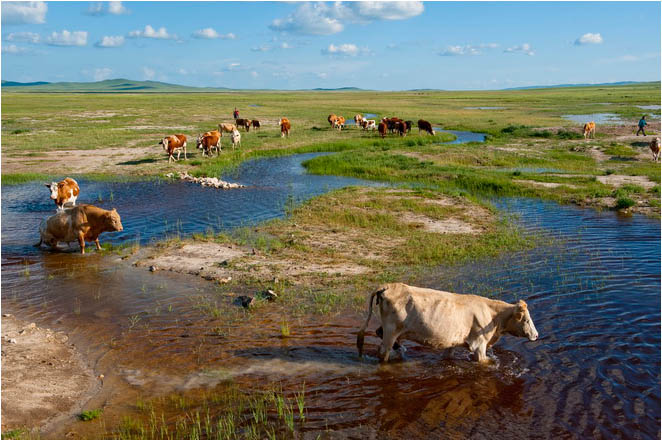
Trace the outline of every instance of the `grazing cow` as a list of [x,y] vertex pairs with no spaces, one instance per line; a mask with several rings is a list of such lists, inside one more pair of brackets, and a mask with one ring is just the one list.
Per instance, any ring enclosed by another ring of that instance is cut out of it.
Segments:
[[185,159],[187,159],[187,151],[186,153],[187,140],[186,136],[182,134],[173,135],[167,136],[160,141],[159,144],[162,144],[164,149],[169,155],[168,160],[169,164],[173,160],[175,160],[173,154],[177,151],[177,157],[176,161],[179,160],[182,149],[183,149],[185,155]]
[[650,141],[649,145],[650,149],[653,154],[654,160],[655,161],[657,162],[660,158],[660,142],[661,144],[660,138],[655,138]]
[[400,136],[406,136],[407,129],[407,125],[404,121],[400,120],[401,121],[396,121],[394,125],[395,127],[395,131],[397,131]]
[[329,123],[332,128],[335,128],[336,121],[338,117],[334,114],[330,114],[327,119]]
[[248,132],[250,129],[251,124],[251,120],[249,119],[245,119],[239,118],[235,120],[235,122],[237,127],[242,127]]
[[368,120],[364,119],[362,122],[362,126],[364,130],[368,130],[370,129],[374,131],[376,129],[376,125],[375,120]]
[[279,121],[279,125],[281,129],[281,137],[285,137],[285,136],[289,137],[290,129],[291,131],[291,126],[290,122],[287,118],[284,117]]
[[233,150],[238,146],[240,146],[241,142],[241,135],[239,131],[237,130],[236,130],[232,132],[231,137],[232,144]]
[[258,120],[252,120],[251,123],[254,130],[256,130],[260,129],[260,121]]
[[478,362],[484,363],[489,361],[485,350],[496,343],[502,334],[509,334],[519,337],[525,337],[534,342],[539,336],[530,315],[526,303],[521,300],[515,305],[474,295],[466,295],[409,286],[401,283],[391,283],[384,286],[370,296],[368,318],[356,337],[359,356],[362,356],[365,330],[371,318],[373,298],[377,296],[383,339],[378,351],[378,358],[384,362],[388,361],[391,348],[401,346],[399,340],[408,339],[421,344],[443,349],[466,345],[476,355]]
[[355,123],[357,126],[361,126],[363,121],[364,121],[364,117],[360,114],[356,114],[354,118]]
[[378,126],[378,131],[381,137],[384,138],[386,134],[387,130],[387,126],[385,122],[380,122]]
[[53,182],[44,185],[49,188],[51,192],[50,198],[54,200],[58,211],[62,211],[65,204],[70,203],[74,206],[79,193],[79,186],[75,180],[68,177],[58,183]]
[[210,131],[205,133],[198,136],[197,141],[197,148],[202,150],[203,156],[211,156],[211,152],[215,149],[218,157],[220,155],[221,147],[221,132],[217,131]]
[[392,133],[398,130],[397,124],[398,122],[402,122],[402,120],[396,117],[388,118],[384,117],[382,120],[387,126],[387,127]]
[[234,124],[226,123],[219,123],[218,125],[220,133],[231,133],[236,130],[237,130],[237,128]]
[[432,128],[432,126],[430,122],[420,119],[417,122],[419,133],[423,130],[433,136],[435,136],[435,132]]
[[583,129],[583,133],[586,141],[590,136],[590,138],[594,138],[596,126],[594,122],[592,121],[587,123],[585,123]]
[[405,121],[406,127],[406,132],[409,133],[410,133],[413,125],[413,122],[411,121]]
[[78,241],[81,249],[81,254],[85,254],[85,242],[95,242],[97,250],[101,249],[98,237],[103,232],[122,231],[123,227],[119,215],[115,209],[108,211],[92,205],[82,204],[60,212],[43,220],[40,226],[40,242],[34,246],[38,247],[44,243],[55,249],[59,242],[71,242]]
[[345,127],[345,123],[346,121],[344,117],[342,116],[338,116],[333,127],[336,128],[340,131]]

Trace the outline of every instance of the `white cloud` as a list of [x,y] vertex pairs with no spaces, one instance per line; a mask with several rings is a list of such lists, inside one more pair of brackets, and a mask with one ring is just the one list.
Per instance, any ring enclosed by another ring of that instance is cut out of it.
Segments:
[[99,15],[104,15],[105,12],[103,7],[103,3],[99,2],[94,2],[96,3],[90,3],[88,8],[85,12],[85,14],[90,15],[96,16]]
[[174,35],[168,34],[165,27],[160,27],[157,31],[150,25],[146,25],[143,31],[137,30],[129,32],[128,36],[131,38],[138,38],[143,37],[143,38],[166,39],[173,39],[177,37]]
[[2,6],[1,10],[2,18],[1,22],[6,25],[25,24],[43,24],[47,20],[45,20],[48,7],[46,3],[42,1],[31,1],[27,2],[2,2]]
[[331,44],[326,49],[322,49],[321,52],[323,55],[338,56],[352,57],[360,55],[365,55],[370,54],[370,50],[366,48],[360,48],[354,44],[345,43],[338,46]]
[[148,80],[152,80],[154,78],[156,71],[148,67],[142,67],[142,71],[144,78]]
[[421,14],[424,9],[423,3],[418,1],[412,2],[407,1],[393,2],[345,2],[337,1],[333,3],[315,2],[307,2],[299,4],[293,13],[282,19],[275,19],[269,27],[276,31],[315,35],[329,35],[341,32],[344,28],[344,22],[357,23],[367,23],[377,20],[398,20],[407,19]]
[[446,49],[439,53],[439,55],[444,56],[452,56],[475,55],[483,55],[483,49],[493,49],[498,47],[499,45],[495,43],[486,43],[488,44],[470,45],[465,45],[447,46]]
[[577,40],[573,43],[576,45],[599,44],[603,43],[603,39],[600,33],[592,34],[594,33],[587,33],[576,39]]
[[8,34],[5,38],[6,41],[37,43],[41,40],[39,34],[31,32],[18,32],[16,33],[12,33]]
[[[113,1],[105,3],[103,2],[95,2],[90,4],[88,8],[85,12],[86,15],[101,16],[106,14],[119,15],[127,14],[130,12],[123,6],[121,1]],[[107,3],[107,9],[105,7]]]
[[117,15],[127,14],[128,10],[123,6],[121,1],[110,1],[108,7],[108,11],[110,14]]
[[125,38],[122,36],[103,36],[101,40],[94,45],[97,47],[106,48],[110,48],[119,47],[123,46],[125,42]]
[[256,52],[266,52],[270,50],[271,48],[271,47],[267,45],[263,45],[258,47],[253,47],[252,46],[251,51]]
[[192,37],[200,39],[228,39],[233,40],[237,38],[235,34],[231,33],[224,34],[220,34],[212,28],[205,28],[197,31],[192,34]]
[[88,33],[85,31],[77,31],[69,32],[68,30],[64,30],[61,32],[53,32],[46,40],[47,44],[57,46],[85,46],[87,43],[87,39]]
[[324,72],[320,72],[322,73],[317,73],[316,76],[321,79],[326,79],[328,78],[328,74]]
[[103,68],[96,68],[93,75],[95,81],[102,81],[108,79],[112,74],[112,69],[111,69],[107,67]]
[[294,47],[286,42],[284,42],[279,45],[279,47],[282,49],[291,49]]
[[28,52],[27,48],[17,46],[14,44],[4,44],[6,45],[2,45],[2,53],[15,54],[23,54]]
[[525,44],[510,47],[504,50],[505,53],[523,53],[527,55],[531,56],[535,55],[535,53],[532,49],[531,45],[527,43],[523,43]]

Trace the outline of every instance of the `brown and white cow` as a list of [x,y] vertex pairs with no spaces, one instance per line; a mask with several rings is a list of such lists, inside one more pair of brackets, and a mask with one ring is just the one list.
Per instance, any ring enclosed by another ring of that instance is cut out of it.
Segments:
[[231,133],[235,130],[237,130],[237,128],[234,124],[228,123],[219,123],[218,125],[220,133]]
[[650,141],[649,146],[654,158],[654,161],[657,162],[660,158],[660,142],[661,144],[660,138],[655,138]]
[[211,156],[212,150],[216,150],[217,156],[220,155],[221,147],[221,132],[214,130],[198,135],[197,141],[196,145],[198,149],[202,149],[203,156]]
[[256,130],[260,129],[260,121],[258,120],[251,120],[251,124],[254,130]]
[[327,119],[331,127],[334,128],[338,117],[334,114],[330,114]]
[[291,124],[289,120],[284,117],[279,121],[279,125],[281,130],[281,137],[285,137],[285,136],[289,137],[289,135],[291,128]]
[[400,283],[386,284],[370,296],[368,318],[358,333],[356,341],[360,357],[363,353],[364,334],[371,318],[373,299],[377,298],[383,338],[378,351],[379,360],[388,362],[390,351],[396,343],[400,346],[400,340],[407,339],[426,345],[441,349],[466,346],[475,354],[479,362],[484,363],[489,361],[485,350],[496,343],[503,333],[519,337],[525,337],[532,341],[538,339],[538,333],[532,320],[526,303],[520,299],[516,305],[471,294],[458,294],[430,289],[413,287]]
[[251,120],[249,119],[236,118],[235,121],[237,127],[243,127],[247,132],[250,130],[251,124]]
[[356,125],[358,126],[362,126],[363,120],[364,122],[364,117],[360,114],[358,114],[354,116],[354,120]]
[[387,132],[387,124],[384,122],[380,122],[378,126],[378,131],[381,137],[384,138]]
[[51,192],[50,198],[54,200],[58,211],[62,211],[65,204],[71,203],[74,206],[80,191],[78,184],[74,179],[68,177],[58,183],[54,182],[44,185],[49,188]]
[[372,130],[374,131],[376,129],[376,125],[375,120],[370,120],[364,119],[362,122],[363,131],[364,130]]
[[585,140],[589,138],[594,138],[596,127],[595,123],[592,121],[585,124],[584,123],[583,132],[585,139]]
[[105,210],[92,205],[82,204],[72,208],[68,208],[43,220],[40,226],[40,240],[36,247],[44,243],[53,248],[57,247],[59,242],[71,242],[78,241],[81,248],[81,254],[85,254],[85,242],[95,242],[97,250],[101,249],[98,237],[103,232],[122,231],[123,228],[120,217],[116,210]]
[[419,133],[423,130],[433,136],[435,136],[435,132],[432,128],[432,127],[431,123],[425,120],[419,119],[417,122]]
[[170,163],[174,158],[174,153],[177,152],[177,157],[176,161],[179,160],[182,149],[184,150],[185,159],[187,159],[187,151],[186,153],[187,140],[186,136],[182,134],[177,134],[164,137],[159,143],[163,145],[164,150],[168,153],[168,162]]
[[231,133],[231,139],[233,150],[236,149],[237,146],[240,146],[241,142],[241,135],[239,131],[237,130],[236,130]]
[[342,131],[342,130],[345,126],[346,121],[344,117],[342,116],[338,116],[334,124],[334,128],[338,129],[338,131]]

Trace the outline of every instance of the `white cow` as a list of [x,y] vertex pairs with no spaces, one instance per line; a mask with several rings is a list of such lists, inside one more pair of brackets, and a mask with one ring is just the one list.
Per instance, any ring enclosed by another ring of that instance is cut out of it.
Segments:
[[386,284],[370,296],[368,318],[356,337],[359,356],[362,356],[365,330],[371,318],[373,298],[377,297],[383,333],[383,339],[378,351],[378,358],[384,362],[388,361],[391,348],[400,346],[399,340],[408,339],[418,343],[442,349],[466,345],[476,356],[479,362],[484,363],[489,361],[485,350],[496,343],[502,334],[509,334],[535,341],[538,337],[538,333],[531,318],[525,302],[521,300],[515,305],[474,295],[466,295],[409,286],[401,283]]
[[231,138],[232,144],[233,149],[234,149],[241,144],[241,135],[239,131],[237,130],[233,130],[231,134]]

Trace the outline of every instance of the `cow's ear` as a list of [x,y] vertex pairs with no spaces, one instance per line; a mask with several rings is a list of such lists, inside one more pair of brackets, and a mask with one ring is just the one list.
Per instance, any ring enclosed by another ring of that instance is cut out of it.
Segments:
[[519,300],[517,304],[518,310],[522,312],[527,310],[527,305],[525,301],[521,300]]
[[52,184],[47,183],[43,184],[48,188],[50,189]]
[[515,320],[518,321],[522,321],[522,320],[524,316],[523,312],[517,311],[514,315]]

